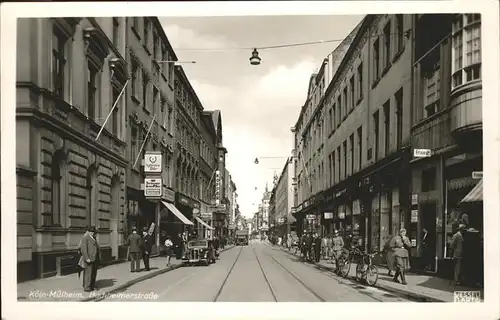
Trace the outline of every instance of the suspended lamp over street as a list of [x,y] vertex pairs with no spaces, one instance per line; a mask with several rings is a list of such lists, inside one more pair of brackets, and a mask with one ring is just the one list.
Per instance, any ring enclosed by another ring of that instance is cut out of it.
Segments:
[[256,48],[255,48],[252,53],[252,55],[249,60],[251,65],[260,65],[261,59],[259,56],[259,54]]

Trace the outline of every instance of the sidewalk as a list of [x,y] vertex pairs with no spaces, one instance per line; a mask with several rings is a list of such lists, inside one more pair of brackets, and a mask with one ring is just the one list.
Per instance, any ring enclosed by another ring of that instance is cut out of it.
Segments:
[[[454,302],[454,291],[478,291],[478,289],[463,287],[455,287],[450,280],[432,276],[409,273],[406,275],[407,285],[405,285],[393,282],[392,277],[388,277],[388,268],[381,266],[377,266],[379,273],[378,279],[375,287],[382,289],[413,300],[417,300],[425,302]],[[335,264],[323,259],[318,263],[314,263],[317,267],[324,270],[333,271]],[[356,264],[351,264],[348,278],[355,281],[356,268]],[[484,301],[484,290],[481,290],[481,300]],[[285,252],[294,255],[293,253],[284,248],[280,248]]]
[[[43,279],[38,279],[17,284],[17,291],[18,301],[98,301],[105,295],[121,291],[137,283],[181,267],[183,264],[182,260],[171,259],[171,266],[166,268],[166,257],[155,257],[150,259],[150,271],[142,271],[135,273],[130,273],[130,262],[126,262],[118,263],[100,268],[97,273],[96,291],[92,292],[84,292],[82,286],[83,272],[79,279],[77,273],[59,277],[51,277]],[[230,250],[233,246],[227,246],[223,251]],[[141,266],[143,269],[143,263],[141,259]]]

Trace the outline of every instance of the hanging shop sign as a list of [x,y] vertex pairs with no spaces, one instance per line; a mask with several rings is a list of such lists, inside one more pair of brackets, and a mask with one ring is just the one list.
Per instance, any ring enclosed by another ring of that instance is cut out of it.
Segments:
[[345,219],[345,213],[346,212],[342,211],[338,213],[338,218],[341,219]]
[[220,170],[216,170],[215,175],[215,201],[218,206],[220,204],[221,196],[221,177]]
[[413,151],[413,155],[416,159],[417,158],[431,157],[432,153],[431,149],[414,149]]
[[475,179],[482,179],[483,177],[483,171],[473,171],[472,174],[472,178]]
[[199,215],[200,218],[204,220],[212,220],[212,212],[201,212]]
[[162,178],[153,178],[149,177],[144,179],[144,194],[146,198],[161,198],[162,194]]
[[333,212],[324,212],[324,219],[333,219]]
[[148,151],[150,152],[146,152],[144,159],[144,173],[161,173],[162,171],[162,156],[161,152],[157,151]]
[[306,217],[307,220],[314,220],[316,219],[316,215],[314,214],[307,214]]
[[172,190],[171,190],[164,186],[163,189],[162,195],[162,199],[168,202],[175,202],[175,192]]
[[417,223],[418,221],[418,210],[411,210],[411,223]]
[[412,194],[411,197],[411,205],[418,205],[418,194]]

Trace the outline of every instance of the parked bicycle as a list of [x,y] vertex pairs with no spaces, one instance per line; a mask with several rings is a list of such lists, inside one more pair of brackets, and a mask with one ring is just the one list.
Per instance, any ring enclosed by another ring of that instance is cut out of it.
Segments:
[[345,249],[339,259],[338,273],[343,277],[347,277],[349,273],[350,269],[352,263],[356,263],[356,280],[365,282],[371,286],[375,285],[378,279],[378,269],[374,264],[373,266],[372,260],[376,253],[371,253],[371,254],[361,251],[359,248],[355,247],[351,250]]

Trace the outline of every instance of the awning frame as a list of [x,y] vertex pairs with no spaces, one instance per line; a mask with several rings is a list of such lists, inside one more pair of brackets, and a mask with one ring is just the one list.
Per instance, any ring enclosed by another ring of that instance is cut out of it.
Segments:
[[174,205],[164,201],[161,201],[164,206],[170,211],[182,222],[186,225],[194,225],[194,223],[185,217]]
[[216,229],[210,226],[198,217],[195,217],[195,218],[198,222],[204,226],[209,230],[214,230]]

